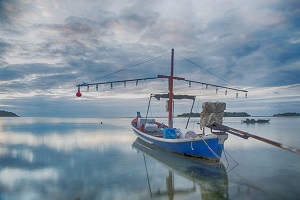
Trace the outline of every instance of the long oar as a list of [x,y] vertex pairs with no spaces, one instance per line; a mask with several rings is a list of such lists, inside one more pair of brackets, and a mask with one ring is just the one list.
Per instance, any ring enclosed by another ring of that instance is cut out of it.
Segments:
[[215,123],[211,124],[213,125],[206,126],[214,130],[218,130],[223,132],[230,133],[239,137],[241,137],[245,139],[247,139],[250,137],[275,146],[289,151],[298,154],[300,154],[300,150],[296,148],[285,145],[268,139],[255,135],[242,131],[236,129],[223,125]]

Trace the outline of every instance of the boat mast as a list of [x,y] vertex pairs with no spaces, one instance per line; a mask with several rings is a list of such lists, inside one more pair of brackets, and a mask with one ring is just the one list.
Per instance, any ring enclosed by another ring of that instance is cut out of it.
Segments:
[[172,49],[171,60],[171,70],[169,78],[169,94],[168,111],[169,112],[168,119],[168,124],[169,128],[173,128],[173,80],[174,76],[173,78],[174,68],[174,49]]

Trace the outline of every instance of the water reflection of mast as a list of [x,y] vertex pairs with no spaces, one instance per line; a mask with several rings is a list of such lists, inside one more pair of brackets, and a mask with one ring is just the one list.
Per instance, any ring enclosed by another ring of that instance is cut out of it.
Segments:
[[158,190],[158,191],[154,193],[154,196],[162,196],[167,195],[169,198],[169,200],[173,200],[175,194],[188,194],[196,191],[195,183],[192,188],[182,189],[175,189],[174,179],[174,175],[173,171],[169,170],[169,175],[170,176],[166,177],[166,186],[167,190],[165,191]]
[[148,170],[145,157],[145,154],[143,154],[144,162],[146,171],[147,179],[149,190],[150,195],[151,199],[153,196],[163,196],[167,195],[169,198],[169,200],[173,200],[175,194],[186,194],[191,193],[196,191],[196,190],[195,183],[192,188],[182,189],[175,189],[174,179],[174,175],[173,171],[169,169],[169,174],[166,178],[166,191],[163,191],[159,190],[153,194],[152,193],[150,181],[149,177]]
[[146,161],[144,153],[143,155],[144,161],[146,172],[148,184],[150,196],[152,199],[152,194],[150,182],[148,172]]

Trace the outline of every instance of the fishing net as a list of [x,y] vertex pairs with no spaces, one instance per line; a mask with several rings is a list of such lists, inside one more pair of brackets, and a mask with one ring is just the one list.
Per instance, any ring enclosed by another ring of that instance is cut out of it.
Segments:
[[222,124],[223,120],[224,111],[226,108],[226,103],[224,102],[220,102],[216,101],[218,102],[203,102],[202,107],[202,111],[200,117],[200,127],[201,129],[206,126],[211,125],[215,122],[219,124]]

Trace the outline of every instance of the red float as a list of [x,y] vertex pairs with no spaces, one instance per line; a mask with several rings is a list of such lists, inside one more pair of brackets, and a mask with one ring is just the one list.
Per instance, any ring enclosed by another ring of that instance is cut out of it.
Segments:
[[80,89],[78,89],[78,92],[76,94],[77,97],[81,97],[82,96],[82,92],[81,94]]

